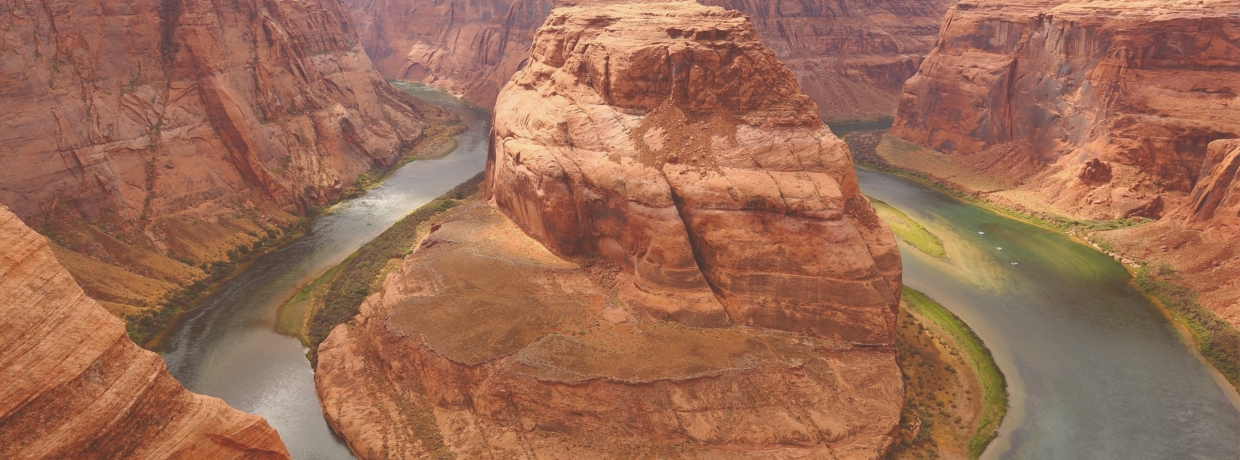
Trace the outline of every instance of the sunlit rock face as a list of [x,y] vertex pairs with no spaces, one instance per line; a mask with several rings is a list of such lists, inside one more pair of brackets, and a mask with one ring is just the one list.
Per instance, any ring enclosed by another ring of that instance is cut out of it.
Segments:
[[363,305],[353,323],[338,326],[320,347],[315,379],[327,419],[361,458],[437,455],[558,458],[667,456],[670,451],[691,457],[879,458],[889,449],[903,403],[903,387],[895,356],[893,330],[900,289],[900,258],[892,235],[860,193],[848,149],[817,119],[814,103],[799,90],[795,77],[760,41],[750,22],[734,11],[682,2],[556,8],[536,35],[529,62],[502,91],[496,104],[484,199],[457,207],[427,224],[425,237]]
[[190,393],[168,373],[161,357],[130,342],[122,322],[88,298],[55,258],[45,238],[24,225],[16,216],[0,205],[0,293],[0,364],[0,456],[4,458],[163,458],[285,459],[289,456],[277,433],[260,417],[236,411],[219,399]]
[[670,6],[665,17],[652,13],[630,18],[552,15],[536,37],[528,66],[516,75],[497,101],[487,188],[501,209],[538,241],[562,256],[600,253],[634,274],[632,304],[697,325],[743,324],[810,333],[865,344],[890,344],[892,317],[900,286],[899,254],[889,231],[876,217],[859,190],[848,148],[814,116],[814,103],[800,93],[795,77],[760,43],[752,26],[738,13],[721,9],[689,8],[705,17],[694,23]]

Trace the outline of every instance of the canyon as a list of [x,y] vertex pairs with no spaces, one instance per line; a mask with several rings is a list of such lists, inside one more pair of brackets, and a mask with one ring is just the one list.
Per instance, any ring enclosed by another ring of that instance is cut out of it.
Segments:
[[353,321],[336,326],[319,348],[315,378],[325,417],[360,458],[432,456],[569,458],[654,455],[790,458],[879,458],[890,448],[903,405],[904,389],[896,359],[894,334],[901,289],[900,257],[894,237],[861,194],[848,148],[817,118],[815,105],[745,17],[734,11],[684,2],[556,7],[534,37],[530,59],[497,97],[485,184],[476,196],[423,223],[424,235],[364,302]]
[[1146,2],[1041,0],[1037,1],[964,0],[947,12],[940,40],[915,76],[906,84],[891,134],[936,152],[910,153],[891,163],[964,188],[1001,205],[1062,223],[1118,220],[1159,222],[1150,226],[1096,232],[1092,236],[1121,251],[1124,259],[1166,262],[1182,272],[1184,283],[1202,293],[1202,303],[1240,325],[1240,289],[1232,281],[1239,272],[1234,244],[1236,211],[1229,203],[1234,171],[1228,152],[1240,130],[1240,2],[1230,0]]
[[392,89],[370,63],[341,4],[332,0],[234,2],[127,0],[102,3],[63,1],[5,3],[0,12],[6,19],[0,38],[0,144],[0,200],[31,227],[52,238],[55,254],[91,297],[119,317],[156,310],[167,297],[218,270],[213,264],[232,262],[293,229],[304,214],[340,198],[362,172],[393,164],[423,137],[429,125],[451,114]]
[[[828,122],[869,120],[889,117],[894,113],[904,81],[915,73],[923,57],[934,46],[941,18],[953,0],[906,0],[875,2],[857,2],[841,0],[785,0],[770,2],[747,0],[703,0],[703,4],[737,10],[753,20],[760,37],[797,76],[802,90],[817,103],[820,116]],[[381,73],[391,78],[422,81],[449,91],[482,106],[492,107],[502,86],[526,61],[534,31],[557,4],[604,4],[608,1],[562,2],[551,0],[489,0],[473,2],[440,2],[376,0],[346,0],[347,5],[355,17],[362,43]]]
[[14,214],[0,205],[0,281],[0,339],[6,344],[0,352],[0,423],[0,458],[153,458],[288,459],[288,454],[278,435],[262,418],[232,409],[221,400],[188,392],[168,373],[160,357],[135,345],[126,335],[124,324],[84,294],[53,254],[47,239],[24,225]]

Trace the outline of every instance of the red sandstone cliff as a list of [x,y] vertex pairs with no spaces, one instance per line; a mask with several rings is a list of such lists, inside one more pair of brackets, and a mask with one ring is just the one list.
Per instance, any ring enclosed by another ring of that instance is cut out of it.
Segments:
[[529,62],[504,89],[497,101],[485,191],[494,200],[457,207],[431,224],[426,237],[364,304],[354,322],[338,326],[320,346],[315,382],[329,423],[361,458],[433,456],[562,458],[641,457],[880,458],[888,448],[901,411],[903,387],[894,351],[895,312],[899,301],[901,265],[894,238],[859,191],[849,151],[815,116],[815,104],[800,92],[794,75],[759,41],[752,25],[737,12],[685,2],[556,8],[536,35]]
[[128,0],[101,3],[53,1],[0,4],[0,107],[0,202],[67,249],[57,253],[88,291],[116,312],[154,305],[163,293],[202,275],[204,265],[295,221],[293,214],[337,198],[361,171],[390,164],[422,136],[425,119],[441,112],[391,88],[374,69],[358,42],[347,12],[337,0],[244,0],[235,2]]
[[[817,103],[823,120],[855,120],[888,117],[894,112],[900,88],[933,45],[941,17],[952,0],[906,0],[875,2],[832,0],[790,1],[706,0],[701,3],[737,10],[749,16],[757,27],[761,38],[798,76],[803,91]],[[345,0],[357,21],[363,45],[383,74],[394,78],[424,81],[449,90],[483,106],[492,106],[501,87],[527,57],[532,33],[558,2],[553,0],[486,0],[478,2],[447,2],[379,0]]]
[[998,177],[1008,177],[1017,189],[1051,212],[1076,218],[1111,219],[1134,215],[1157,218],[1180,204],[1197,183],[1210,141],[1240,136],[1240,3],[1234,0],[1167,1],[964,0],[947,13],[938,43],[915,76],[906,84],[892,134],[947,154],[968,158],[970,167]]
[[127,338],[123,324],[85,295],[55,258],[45,239],[24,225],[16,216],[0,205],[0,293],[0,383],[0,456],[7,459],[46,458],[153,458],[272,459],[289,458],[277,433],[260,417],[236,411],[218,399],[189,393],[168,373],[160,356],[140,348]]
[[1180,273],[1180,280],[1199,293],[1198,301],[1240,328],[1240,139],[1227,139],[1210,143],[1193,192],[1181,207],[1171,210],[1166,217],[1150,225],[1105,232],[1099,235],[1122,253],[1147,261],[1167,263]]

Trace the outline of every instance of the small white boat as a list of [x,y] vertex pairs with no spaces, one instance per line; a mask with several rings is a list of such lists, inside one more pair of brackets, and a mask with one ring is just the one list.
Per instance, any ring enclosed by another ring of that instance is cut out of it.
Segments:
[[1003,251],[1003,248],[1001,247],[996,247],[997,250],[1002,251]]
[[981,235],[985,235],[985,232],[981,231],[979,231],[978,234]]
[[1018,262],[1011,262],[1011,265],[1018,265]]

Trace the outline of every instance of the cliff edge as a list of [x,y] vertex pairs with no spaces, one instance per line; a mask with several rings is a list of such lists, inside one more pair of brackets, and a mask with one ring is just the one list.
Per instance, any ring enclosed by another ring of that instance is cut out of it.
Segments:
[[277,433],[260,417],[231,409],[221,400],[188,392],[167,372],[162,358],[129,341],[123,323],[86,296],[55,258],[46,239],[25,226],[15,215],[0,205],[0,281],[0,339],[5,344],[0,353],[0,440],[0,458],[154,458],[285,459],[289,456]]

